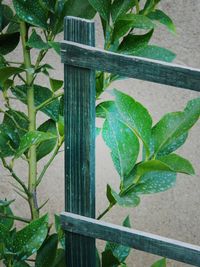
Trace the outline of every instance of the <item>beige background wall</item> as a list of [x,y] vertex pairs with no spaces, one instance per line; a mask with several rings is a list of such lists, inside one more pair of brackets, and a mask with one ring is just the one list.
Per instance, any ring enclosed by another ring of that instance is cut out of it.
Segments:
[[[200,245],[200,159],[200,141],[199,137],[200,123],[198,123],[191,132],[189,139],[184,147],[179,150],[180,154],[188,158],[193,164],[196,171],[196,175],[192,177],[184,175],[178,175],[177,184],[175,188],[164,193],[142,197],[141,205],[134,209],[126,209],[114,208],[105,219],[115,223],[120,224],[127,214],[130,214],[132,225],[134,228]],[[177,35],[175,36],[170,34],[162,27],[157,30],[154,39],[152,43],[164,46],[172,50],[177,54],[176,63],[187,65],[194,67],[200,68],[200,2],[195,0],[164,0],[161,6],[173,19],[177,28]],[[175,111],[183,109],[188,100],[200,95],[192,91],[176,89],[172,87],[162,86],[151,83],[133,80],[129,80],[118,82],[114,86],[131,95],[146,106],[151,113],[155,122],[159,120],[165,112]],[[63,210],[64,196],[63,153],[60,153],[48,171],[42,183],[38,193],[40,201],[50,198],[45,210],[51,214],[58,213]],[[97,215],[107,206],[107,202],[105,198],[105,191],[107,182],[117,188],[118,184],[118,178],[112,164],[108,150],[100,137],[98,137],[96,147],[96,171]],[[9,183],[11,181],[0,165],[0,198],[17,199],[13,206],[17,214],[26,214],[27,205],[17,197],[17,198]],[[129,267],[147,267],[152,264],[156,257],[140,252],[133,252],[129,258],[128,263]],[[63,68],[57,56],[53,52],[48,61],[53,63],[55,67],[54,77],[62,78],[63,74]],[[98,19],[96,19],[97,46],[102,46],[102,35]],[[26,179],[26,173],[24,164],[16,166],[16,171]],[[168,266],[178,267],[187,266],[170,260]],[[12,56],[13,60],[19,58],[21,48]],[[44,78],[40,77],[39,84],[48,85]],[[23,108],[20,103],[16,105],[19,109]],[[41,114],[40,118],[41,122],[43,118]],[[103,244],[98,242],[101,248]],[[62,40],[62,34],[59,39]]]

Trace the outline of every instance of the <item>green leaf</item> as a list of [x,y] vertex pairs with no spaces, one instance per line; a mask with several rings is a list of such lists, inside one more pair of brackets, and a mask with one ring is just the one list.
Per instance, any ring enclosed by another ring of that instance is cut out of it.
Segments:
[[30,267],[30,265],[24,261],[15,261],[13,265],[13,267]]
[[167,190],[174,186],[176,181],[176,174],[175,172],[163,171],[153,171],[151,172],[147,172],[141,179],[139,184],[134,187],[133,191],[138,194],[150,194],[162,192]]
[[14,67],[3,67],[5,68],[1,68],[0,71],[0,84],[3,85],[6,80],[13,75],[23,72],[24,70],[20,68]]
[[[112,251],[113,256],[118,259],[120,263],[123,263],[126,259],[128,256],[131,250],[130,248],[122,245],[109,242],[108,243],[107,241],[105,250],[109,250]],[[123,226],[130,228],[131,228],[129,216],[127,216],[125,220],[123,222]]]
[[120,45],[118,49],[118,52],[130,55],[134,54],[136,51],[147,46],[152,36],[153,32],[153,30],[150,31],[143,35],[137,35],[129,34],[123,38],[123,40]]
[[[34,85],[35,105],[35,106],[39,106],[40,105],[44,102],[46,101],[53,96],[53,93],[47,88],[42,86],[36,85]],[[44,112],[45,114],[51,118],[56,121],[58,121],[59,117],[59,112],[60,104],[58,99],[56,99],[51,102],[51,103],[40,109],[40,111]],[[12,93],[21,101],[26,104],[27,102],[27,87],[24,85],[20,85],[22,86],[17,86],[13,88],[12,89]]]
[[15,238],[13,242],[13,251],[16,252],[21,260],[24,260],[28,258],[32,255],[40,248],[44,241],[47,235],[48,231],[48,216],[46,215],[32,222],[28,225],[18,232],[16,234]]
[[196,123],[199,118],[200,114],[200,98],[199,98],[189,101],[186,107],[183,112],[174,112],[166,114],[153,128],[152,131],[152,138],[154,145],[154,154],[157,155],[159,151],[161,151],[171,144],[173,144],[176,139],[179,138],[188,132],[189,129]]
[[[13,213],[10,207],[9,206],[13,201],[0,200],[0,214],[8,215],[13,215]],[[0,216],[0,224],[3,225],[9,230],[12,228],[14,221],[12,218],[7,218],[1,217],[1,215]]]
[[138,206],[140,202],[140,198],[134,193],[136,192],[129,192],[122,196],[121,196],[118,194],[112,189],[110,191],[113,198],[115,199],[115,204],[116,202],[119,206],[126,207],[134,207]]
[[48,29],[47,20],[48,19],[47,14],[48,14],[44,7],[41,5],[40,0],[33,0],[35,1],[29,0],[13,0],[13,3],[16,13],[20,19],[32,25],[40,27],[47,30]]
[[7,66],[6,60],[4,58],[0,53],[0,68],[3,68]]
[[95,267],[101,267],[101,263],[100,256],[97,249],[96,250],[96,263]]
[[60,51],[61,47],[60,49],[60,43],[59,42],[49,41],[48,43],[51,48],[53,48],[56,53],[60,56],[61,55]]
[[35,30],[33,30],[31,35],[27,43],[25,44],[31,48],[37,48],[35,49],[45,50],[49,49],[49,45],[42,40],[41,36],[37,34]]
[[154,28],[154,25],[152,21],[148,18],[146,16],[133,14],[131,13],[132,14],[127,14],[119,17],[119,18],[115,24],[114,26],[113,37],[113,41],[116,40],[120,39],[123,36],[130,30],[133,28],[136,28],[150,30]]
[[55,7],[57,0],[40,0],[41,5],[45,8],[43,9],[47,9],[53,13],[54,13]]
[[38,251],[37,254],[36,258],[35,267],[53,267],[53,263],[56,257],[56,253],[58,244],[58,238],[57,234],[54,234],[50,236],[45,241]]
[[97,137],[101,132],[101,128],[96,127],[95,130],[95,137]]
[[162,259],[157,261],[152,265],[150,266],[153,267],[166,267],[167,266],[166,263],[166,259],[164,258]]
[[115,100],[115,104],[116,102],[117,109],[122,118],[122,119],[126,125],[131,128],[134,133],[141,139],[144,145],[147,150],[149,149],[149,145],[151,134],[152,119],[149,113],[146,108],[129,96],[117,90],[114,90]]
[[19,33],[20,31],[20,27],[19,23],[20,23],[19,19],[17,15],[15,15],[12,19],[8,26],[6,33]]
[[58,248],[56,257],[53,267],[66,267],[65,253],[64,249],[59,249]]
[[9,23],[13,16],[13,12],[12,10],[9,6],[0,4],[0,32],[2,32],[2,31]]
[[0,260],[2,256],[3,258],[4,251],[5,253],[5,248],[7,245],[7,244],[9,237],[9,230],[4,225],[0,223]]
[[[67,8],[65,14],[65,16],[74,16],[88,19],[92,19],[95,16],[96,12],[93,8],[90,2],[90,0],[68,0],[67,3]],[[106,4],[105,0],[103,0],[105,2]]]
[[119,261],[113,254],[111,250],[105,250],[102,254],[102,266],[105,267],[115,267],[119,266],[120,262]]
[[11,156],[15,154],[14,146],[13,141],[15,142],[17,138],[16,135],[16,134],[12,128],[8,125],[3,123],[3,124],[0,125],[0,157],[4,158],[5,157]]
[[177,32],[176,31],[176,28],[173,22],[169,16],[165,14],[162,10],[157,10],[159,9],[155,10],[147,15],[150,19],[155,20],[166,26],[169,30],[170,31],[173,33]]
[[101,103],[96,106],[96,117],[102,118],[106,118],[107,114],[110,113],[115,113],[116,115],[117,111],[116,106],[114,101],[105,101]]
[[64,117],[60,115],[59,114],[58,127],[59,135],[62,136],[64,136],[65,132],[64,134]]
[[[37,161],[38,161],[50,153],[55,147],[57,142],[57,138],[51,138],[49,140],[41,142],[37,147],[37,151],[36,149],[37,155]],[[57,130],[55,121],[54,121],[50,119],[39,126],[38,131],[52,134],[56,137],[57,137]]]
[[15,157],[16,158],[20,157],[23,153],[33,145],[38,145],[43,142],[49,140],[58,138],[57,137],[57,136],[53,134],[49,133],[42,132],[38,131],[29,131],[28,133],[23,136],[21,140],[20,145],[16,152]]
[[49,78],[51,88],[53,92],[55,92],[60,89],[61,89],[63,85],[63,81],[62,80],[52,79],[54,78]]
[[147,0],[145,4],[144,9],[140,12],[143,14],[147,14],[151,12],[155,9],[157,5],[161,0]]
[[160,47],[153,45],[148,45],[144,47],[142,47],[142,48],[135,51],[131,54],[131,55],[135,56],[148,58],[156,60],[166,61],[167,62],[171,62],[175,59],[176,55],[171,51],[165,48]]
[[105,21],[109,21],[110,12],[111,4],[111,0],[88,0],[88,1],[91,5],[99,14]]
[[135,0],[114,0],[111,8],[111,14],[113,22],[115,23],[115,22],[118,18],[119,17],[122,15],[126,14],[129,10],[135,6]]
[[104,123],[102,133],[103,138],[108,147],[111,149],[111,153],[112,159],[117,170],[122,180],[124,176],[128,174],[134,166],[136,161],[138,157],[139,149],[139,143],[138,139],[134,133],[130,128],[126,126],[126,124],[118,120],[118,117],[111,113],[109,113],[108,115],[107,113],[107,118]]
[[191,163],[187,160],[180,156],[176,154],[170,154],[165,156],[159,157],[159,160],[163,162],[167,165],[171,167],[170,168],[176,172],[188,174],[190,175],[195,174],[194,168],[193,167]]
[[58,239],[61,244],[64,249],[65,247],[65,234],[63,229],[61,225],[61,221],[60,216],[55,214],[54,216],[55,224],[55,228],[58,235]]

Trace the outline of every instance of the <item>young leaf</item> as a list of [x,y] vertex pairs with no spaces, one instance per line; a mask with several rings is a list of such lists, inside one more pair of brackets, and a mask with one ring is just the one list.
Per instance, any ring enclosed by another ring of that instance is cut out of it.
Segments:
[[56,257],[57,248],[58,244],[58,238],[57,234],[54,234],[50,236],[45,241],[38,251],[37,254],[36,258],[35,267],[51,267],[55,266],[53,264]]
[[115,100],[115,104],[116,102],[117,109],[123,120],[142,141],[146,149],[148,149],[151,135],[152,118],[146,108],[141,105],[140,103],[135,101],[134,99],[127,95],[119,91],[115,90],[114,89]]
[[[39,106],[40,105],[49,99],[53,96],[53,93],[47,88],[42,86],[36,85],[34,85],[35,105],[35,106]],[[45,114],[51,118],[56,121],[58,121],[59,117],[59,112],[60,104],[58,99],[56,99],[51,102],[51,103],[40,109],[40,111],[44,112]],[[26,104],[27,98],[27,87],[24,85],[20,85],[22,86],[15,86],[15,87],[11,89],[13,94],[21,101]]]
[[123,38],[123,40],[120,45],[118,49],[118,52],[130,55],[134,54],[138,50],[147,46],[152,36],[153,32],[153,30],[150,31],[143,35],[137,35],[129,34]]
[[[53,150],[56,145],[57,141],[57,138],[50,138],[50,139],[40,143],[37,147],[37,151],[36,149],[37,155],[37,161],[38,161],[47,155]],[[55,136],[57,136],[57,130],[55,121],[54,121],[50,119],[39,126],[38,131],[52,134]]]
[[55,92],[60,89],[61,89],[63,85],[63,81],[62,80],[52,79],[54,78],[49,78],[51,88],[53,92]]
[[38,131],[29,131],[28,133],[23,136],[21,140],[20,145],[16,152],[15,157],[16,158],[20,157],[23,153],[33,145],[38,145],[43,142],[52,139],[56,139],[57,137],[56,135],[49,133],[42,132]]
[[18,44],[20,39],[20,35],[19,32],[14,32],[16,33],[10,33],[0,34],[0,54],[5,55],[11,52],[16,48]]
[[16,13],[20,19],[21,19],[26,22],[31,24],[32,25],[40,27],[47,30],[48,28],[47,21],[48,17],[47,16],[48,12],[45,9],[41,4],[39,0],[33,0],[35,1],[29,0],[13,0],[13,3]]
[[176,154],[172,154],[168,155],[160,157],[159,158],[160,161],[165,163],[166,165],[170,166],[170,168],[176,172],[183,173],[191,175],[195,173],[194,169],[191,163],[187,160],[180,156]]
[[166,259],[164,258],[162,259],[157,261],[150,267],[166,267],[167,266],[166,263]]
[[122,15],[126,14],[129,10],[135,6],[135,0],[114,0],[111,8],[111,14],[113,22],[114,24],[116,20]]
[[148,172],[144,175],[143,176],[139,184],[134,187],[133,191],[138,194],[151,194],[165,191],[169,189],[175,185],[176,179],[176,174],[175,172],[165,171],[151,171],[153,172]]
[[118,116],[115,115],[111,113],[109,113],[108,115],[107,113],[107,118],[104,123],[102,133],[103,138],[108,147],[111,149],[111,155],[115,166],[122,180],[124,176],[128,174],[134,166],[138,156],[139,150],[139,143],[138,139],[133,131],[128,127],[126,125],[122,120],[122,122],[118,120]]
[[27,226],[18,232],[16,234],[13,243],[13,251],[16,252],[21,260],[24,260],[28,258],[32,255],[40,248],[44,241],[47,235],[48,231],[48,216],[46,215],[32,222]]
[[166,114],[153,128],[152,131],[152,138],[154,145],[154,154],[157,155],[159,151],[164,151],[162,150],[171,144],[178,138],[188,132],[188,131],[196,122],[199,118],[200,114],[200,98],[198,98],[193,100],[189,101],[186,107],[183,112],[174,112]]
[[150,19],[155,20],[166,26],[169,30],[170,31],[173,33],[177,32],[176,31],[176,28],[173,22],[169,16],[165,14],[162,10],[157,10],[159,9],[155,10],[147,15]]
[[34,48],[42,50],[46,50],[50,48],[48,44],[43,41],[40,35],[37,34],[35,30],[34,29],[27,43],[25,44],[31,48]]
[[88,1],[91,5],[99,14],[104,20],[108,22],[109,21],[110,11],[111,4],[111,0],[88,0]]
[[150,30],[154,28],[154,25],[152,21],[148,18],[146,16],[133,14],[131,13],[132,14],[127,14],[119,17],[119,18],[115,24],[114,26],[113,37],[113,41],[119,39],[126,34],[127,34],[127,32],[133,28],[136,28]]
[[156,60],[166,61],[167,62],[171,62],[175,59],[176,55],[171,51],[165,48],[160,47],[153,45],[147,45],[133,52],[132,53],[131,55],[135,56],[148,58]]

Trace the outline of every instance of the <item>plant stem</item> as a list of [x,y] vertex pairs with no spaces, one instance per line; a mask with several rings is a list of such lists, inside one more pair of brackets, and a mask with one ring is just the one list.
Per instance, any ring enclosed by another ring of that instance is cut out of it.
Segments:
[[42,180],[42,179],[48,168],[58,153],[60,148],[62,145],[64,141],[64,137],[62,137],[58,142],[56,147],[52,155],[47,163],[44,167],[37,180],[36,185],[37,186],[39,185]]
[[[29,203],[31,211],[31,216],[33,220],[38,218],[39,216],[36,193],[36,188],[37,170],[36,149],[36,145],[32,145],[29,150],[29,172],[28,185],[28,189],[31,194],[29,198]],[[29,131],[33,131],[36,130],[36,113],[34,99],[34,89],[33,85],[34,75],[31,73],[27,71],[26,74],[27,96],[28,113],[29,123]],[[30,69],[31,68],[31,64],[30,49],[26,47],[26,43],[28,40],[28,31],[27,26],[25,22],[21,22],[20,25],[20,31],[22,42],[23,51],[24,63],[26,69]]]
[[0,218],[6,218],[15,220],[27,223],[30,223],[30,219],[25,218],[17,216],[15,216],[7,214],[0,213]]
[[97,218],[97,220],[99,220],[104,216],[106,215],[104,214],[107,214],[115,204],[113,203],[112,203],[100,214]]
[[139,1],[137,0],[135,0],[136,10],[136,14],[139,14],[140,10]]

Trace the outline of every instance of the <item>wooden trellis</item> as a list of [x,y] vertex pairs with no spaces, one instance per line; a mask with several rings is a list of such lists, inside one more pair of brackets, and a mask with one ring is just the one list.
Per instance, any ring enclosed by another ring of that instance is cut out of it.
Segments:
[[64,28],[64,40],[61,45],[61,54],[64,65],[65,85],[65,187],[65,211],[61,215],[62,224],[63,228],[66,232],[66,263],[68,267],[95,267],[96,257],[95,239],[97,238],[122,244],[136,249],[165,257],[196,266],[200,266],[200,247],[155,235],[95,220],[95,70],[104,71],[124,76],[197,91],[200,91],[200,70],[170,64],[157,61],[114,53],[95,48],[95,43],[94,22],[74,17],[66,17]]

